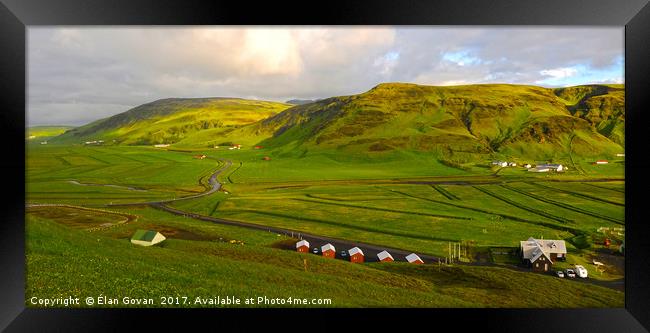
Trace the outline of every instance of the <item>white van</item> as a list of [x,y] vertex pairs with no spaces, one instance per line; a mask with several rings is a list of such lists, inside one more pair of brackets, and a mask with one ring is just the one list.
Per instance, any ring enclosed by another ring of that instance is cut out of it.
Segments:
[[581,265],[575,265],[575,270],[578,277],[583,278],[587,278],[588,274],[587,270]]

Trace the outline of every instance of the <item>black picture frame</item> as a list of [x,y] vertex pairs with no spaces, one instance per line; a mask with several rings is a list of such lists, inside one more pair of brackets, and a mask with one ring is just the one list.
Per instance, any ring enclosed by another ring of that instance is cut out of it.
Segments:
[[[643,215],[650,163],[645,148],[650,130],[650,112],[644,109],[650,102],[650,7],[647,0],[619,1],[595,0],[500,0],[482,1],[460,0],[430,1],[338,1],[293,3],[263,2],[258,3],[149,0],[112,1],[84,0],[36,1],[32,0],[0,0],[0,128],[5,156],[2,161],[4,192],[0,222],[0,328],[15,332],[30,331],[116,331],[121,325],[133,329],[160,327],[168,329],[176,324],[199,319],[217,329],[226,324],[247,328],[251,325],[270,326],[272,321],[287,329],[295,329],[297,320],[322,328],[345,321],[352,323],[351,312],[364,323],[376,322],[407,323],[441,328],[455,326],[463,331],[469,324],[488,331],[512,332],[643,332],[650,328],[650,258],[649,224]],[[204,25],[265,25],[272,24],[295,25],[564,25],[625,26],[626,143],[626,241],[625,308],[615,309],[407,309],[310,310],[302,309],[247,310],[225,309],[201,310],[102,310],[30,309],[25,307],[24,293],[25,287],[24,225],[25,161],[24,140],[26,101],[26,28],[30,26],[57,25]]]

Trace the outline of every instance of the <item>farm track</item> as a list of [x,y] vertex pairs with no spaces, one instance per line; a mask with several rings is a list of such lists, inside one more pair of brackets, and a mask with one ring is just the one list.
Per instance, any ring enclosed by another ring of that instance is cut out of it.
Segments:
[[460,200],[459,198],[440,186],[441,185],[437,185],[433,184],[435,185],[431,185],[432,188],[445,197],[450,200]]
[[518,208],[525,210],[540,216],[545,217],[550,219],[564,224],[569,223],[574,223],[574,221],[548,213],[544,211],[532,208],[516,202],[505,197],[483,188],[481,188],[478,186],[474,186],[472,187],[496,199],[500,200]]
[[418,200],[422,200],[450,206],[458,208],[465,209],[482,213],[486,214],[499,216],[515,221],[538,225],[553,226],[553,228],[557,228],[557,226],[544,222],[540,221],[536,221],[524,219],[513,215],[504,214],[483,209],[456,204],[438,200],[422,197],[415,196],[413,195],[395,190],[389,190],[407,197],[413,198]]
[[580,208],[570,205],[552,200],[512,187],[507,185],[501,185],[501,187],[515,192],[539,201],[540,201],[560,207],[569,210],[579,213],[594,217],[615,223],[620,225],[624,225],[623,221],[606,216]]
[[228,174],[227,178],[229,182],[229,183],[234,184],[234,182],[231,177],[243,166],[243,162],[240,162],[240,165],[234,170]]
[[625,193],[625,190],[621,190],[613,188],[603,186],[599,186],[594,184],[588,183],[584,183],[587,185],[602,189],[613,191],[621,193]]
[[[389,235],[414,239],[433,241],[456,242],[459,240],[444,238],[427,236],[387,230],[384,230],[356,225],[347,224],[338,222],[300,216],[299,217],[281,213],[261,211],[250,209],[238,209],[236,210],[229,210],[229,212],[242,213],[249,213],[274,217],[278,217],[301,221],[306,221],[336,226],[348,229],[374,233],[379,233]],[[286,229],[291,232],[296,233],[301,232],[301,231]],[[350,242],[352,248],[354,242]]]
[[468,217],[449,215],[438,214],[419,212],[400,210],[385,208],[373,207],[361,206],[350,204],[346,204],[338,202],[329,202],[318,200],[314,200],[298,198],[294,198],[291,200],[299,201],[330,205],[340,206],[361,209],[377,211],[382,211],[395,213],[415,215],[443,218],[457,219],[464,220],[472,220],[472,218]]
[[611,204],[624,207],[625,205],[618,202],[616,202],[597,197],[577,192],[551,187],[534,182],[525,182],[528,184],[532,184],[539,187],[572,195],[578,197],[586,199],[595,201],[599,201],[605,203]]

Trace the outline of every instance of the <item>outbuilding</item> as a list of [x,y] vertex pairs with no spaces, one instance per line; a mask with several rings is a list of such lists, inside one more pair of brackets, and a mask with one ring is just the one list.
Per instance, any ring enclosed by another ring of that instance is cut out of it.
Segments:
[[358,247],[354,247],[348,251],[349,255],[350,262],[357,263],[363,263],[364,261],[364,255],[363,251],[359,248]]
[[336,252],[335,247],[331,244],[330,243],[323,245],[321,248],[321,252],[323,257],[331,258],[335,258]]
[[309,250],[310,244],[309,242],[305,240],[302,240],[296,243],[296,250],[299,252],[308,252]]
[[604,164],[608,164],[608,161],[606,160],[598,160],[597,159],[596,164],[600,165]]
[[406,255],[406,259],[409,263],[416,264],[422,264],[424,263],[422,259],[417,255],[414,253],[412,253],[407,256]]
[[156,231],[152,230],[137,230],[134,234],[131,239],[131,243],[138,245],[145,246],[151,246],[160,243],[166,239],[162,234]]
[[384,250],[384,251],[381,252],[377,254],[377,256],[380,262],[393,262],[394,260],[394,259],[390,253]]

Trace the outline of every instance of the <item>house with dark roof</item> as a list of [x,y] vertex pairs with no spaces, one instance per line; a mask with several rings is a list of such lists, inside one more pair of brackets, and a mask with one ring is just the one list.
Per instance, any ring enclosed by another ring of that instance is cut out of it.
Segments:
[[520,242],[520,251],[523,263],[532,268],[533,271],[541,271],[545,272],[550,270],[555,260],[565,260],[567,251],[565,241],[561,240],[541,240],[530,237],[528,240]]

